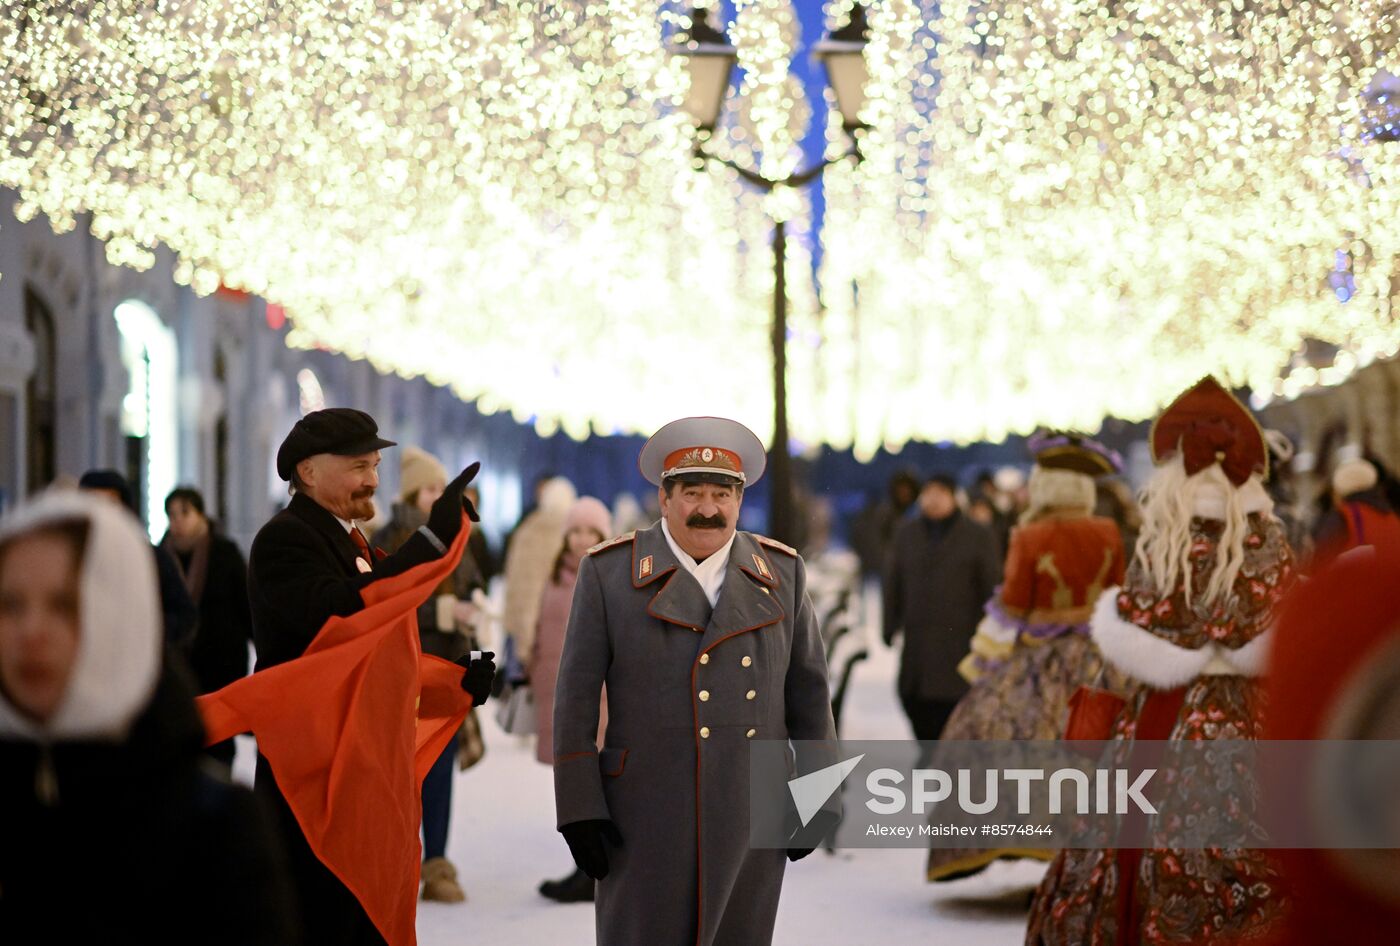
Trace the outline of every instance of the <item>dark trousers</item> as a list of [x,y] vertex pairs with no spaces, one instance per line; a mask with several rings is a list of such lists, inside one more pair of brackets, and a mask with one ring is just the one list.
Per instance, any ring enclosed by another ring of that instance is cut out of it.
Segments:
[[447,746],[424,778],[421,791],[422,809],[423,854],[425,861],[438,857],[444,857],[449,828],[453,780],[453,771],[456,755],[456,741],[452,740]]
[[[901,702],[914,731],[916,739],[922,742],[929,742],[938,740],[944,727],[956,706],[958,701],[928,699],[906,696],[901,696]],[[922,750],[916,767],[926,767],[932,753],[926,750]]]

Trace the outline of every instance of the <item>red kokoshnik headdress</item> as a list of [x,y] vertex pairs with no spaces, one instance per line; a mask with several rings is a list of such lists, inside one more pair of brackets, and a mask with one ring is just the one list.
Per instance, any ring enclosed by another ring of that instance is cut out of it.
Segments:
[[1249,410],[1212,376],[1207,376],[1174,400],[1153,424],[1150,437],[1153,462],[1160,463],[1180,451],[1187,475],[1193,475],[1215,463],[1219,463],[1227,478],[1237,487],[1244,484],[1253,473],[1265,478],[1268,473],[1268,450],[1262,429]]

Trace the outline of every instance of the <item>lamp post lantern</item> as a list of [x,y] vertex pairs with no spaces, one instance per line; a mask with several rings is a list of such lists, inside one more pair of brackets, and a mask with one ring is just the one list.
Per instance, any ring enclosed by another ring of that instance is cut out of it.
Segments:
[[[852,7],[849,24],[830,34],[812,50],[825,66],[851,147],[839,157],[831,158],[781,179],[773,179],[706,150],[705,144],[718,122],[738,56],[723,32],[708,24],[708,9],[694,8],[689,32],[679,35],[672,47],[673,54],[685,56],[692,83],[684,106],[699,130],[695,151],[700,165],[716,163],[734,170],[745,182],[766,193],[781,187],[802,189],[820,178],[828,167],[848,158],[861,161],[856,131],[863,127],[858,115],[864,103],[866,74],[864,50],[869,32],[864,10],[859,2]],[[773,221],[774,296],[771,338],[773,365],[774,433],[767,467],[771,498],[768,533],[783,542],[794,542],[798,534],[789,445],[786,382],[787,305],[785,264],[786,248],[786,221],[779,219]]]

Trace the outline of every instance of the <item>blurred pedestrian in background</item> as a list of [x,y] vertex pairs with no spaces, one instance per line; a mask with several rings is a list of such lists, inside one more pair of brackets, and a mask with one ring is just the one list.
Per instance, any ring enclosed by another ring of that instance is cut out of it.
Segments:
[[1117,476],[1101,477],[1096,484],[1095,514],[1112,520],[1117,527],[1124,549],[1125,561],[1131,561],[1134,556],[1141,526],[1141,513],[1131,487],[1127,481]]
[[648,517],[642,505],[632,493],[628,492],[618,493],[614,501],[612,512],[613,528],[616,534],[621,534],[645,528],[651,524],[653,520]]
[[[455,865],[445,856],[450,824],[454,767],[458,743],[456,739],[445,748],[424,779],[421,787],[423,845],[422,900],[454,903],[466,900]],[[455,570],[418,609],[418,630],[423,653],[455,661],[474,649],[465,631],[475,615],[470,600],[472,591],[483,586],[481,571],[468,546]],[[441,497],[448,483],[448,471],[435,456],[416,447],[404,446],[400,455],[400,491],[388,524],[373,537],[370,544],[391,553],[402,548],[417,531],[427,525],[434,501]]]
[[[542,596],[536,634],[530,661],[531,684],[534,689],[537,730],[536,754],[541,763],[553,766],[553,717],[555,689],[580,562],[587,551],[613,535],[613,527],[608,509],[597,499],[586,496],[578,499],[571,508],[564,524],[564,545],[557,556],[547,585]],[[539,888],[541,895],[562,902],[592,901],[594,895],[594,880],[577,868],[564,879],[543,882]],[[600,704],[599,745],[607,723],[605,695]]]
[[[152,546],[157,568],[164,638],[167,645],[175,647],[180,656],[187,657],[193,640],[198,611],[171,556],[157,547]],[[121,505],[139,519],[141,515],[127,479],[115,470],[100,469],[85,472],[79,479],[79,489],[90,492]]]
[[124,508],[81,494],[49,492],[0,521],[0,914],[0,943],[212,944],[279,946],[297,941],[287,874],[266,816],[251,793],[202,767],[204,731],[193,702],[193,688],[179,669],[164,664],[156,574],[143,528]]
[[970,519],[957,508],[955,479],[940,472],[929,477],[918,495],[919,516],[901,523],[894,536],[883,589],[884,610],[883,635],[887,645],[903,634],[897,693],[917,740],[937,740],[956,704],[969,687],[956,668],[966,654],[985,605],[1002,579],[1002,567],[994,532]]
[[1270,456],[1269,475],[1265,485],[1274,504],[1274,514],[1283,526],[1285,534],[1297,562],[1304,565],[1310,562],[1313,554],[1313,541],[1305,505],[1301,503],[1297,492],[1292,463],[1295,453],[1294,443],[1281,431],[1267,428],[1264,433]]
[[[245,559],[233,541],[217,533],[207,515],[203,497],[195,488],[180,487],[171,492],[164,501],[169,527],[159,546],[175,562],[185,586],[198,610],[198,621],[190,655],[190,663],[201,694],[213,692],[247,675],[252,634]],[[209,754],[231,768],[236,750],[232,739],[210,747]]]
[[883,577],[894,535],[899,525],[910,513],[919,495],[920,480],[912,470],[901,469],[891,477],[884,497],[869,504],[857,517],[852,527],[852,545],[861,562],[862,576],[878,580]]
[[1367,545],[1386,555],[1400,555],[1400,521],[1382,486],[1380,472],[1375,462],[1359,457],[1342,461],[1334,470],[1331,479],[1332,502],[1330,510],[1320,519],[1315,530],[1314,568],[1321,569],[1349,550]]
[[578,495],[572,484],[561,476],[539,484],[538,506],[524,518],[511,537],[505,560],[505,595],[503,625],[507,640],[506,673],[509,681],[519,683],[529,678],[529,665],[542,597],[557,557],[564,544],[564,522]]

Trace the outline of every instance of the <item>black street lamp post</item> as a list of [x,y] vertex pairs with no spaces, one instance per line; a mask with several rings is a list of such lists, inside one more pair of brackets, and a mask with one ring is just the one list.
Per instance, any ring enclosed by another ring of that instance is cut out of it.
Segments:
[[[858,115],[863,106],[866,74],[864,52],[868,31],[863,5],[854,4],[848,25],[834,32],[814,48],[814,54],[824,63],[851,145],[846,153],[776,180],[705,150],[705,136],[698,138],[695,153],[701,167],[713,162],[734,170],[745,182],[766,193],[779,188],[802,189],[820,178],[828,167],[847,159],[862,160],[856,133],[862,127]],[[798,534],[789,445],[786,388],[787,305],[785,264],[786,250],[786,221],[773,220],[774,295],[771,340],[773,363],[774,431],[767,468],[772,499],[768,533],[783,542],[793,542]],[[692,82],[685,106],[701,132],[712,132],[717,125],[738,54],[725,35],[707,22],[707,10],[693,9],[690,31],[678,37],[673,52],[686,57]]]

